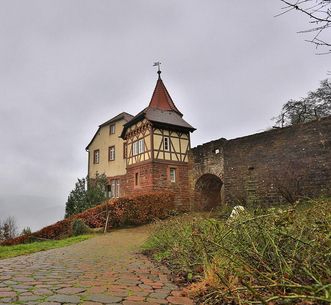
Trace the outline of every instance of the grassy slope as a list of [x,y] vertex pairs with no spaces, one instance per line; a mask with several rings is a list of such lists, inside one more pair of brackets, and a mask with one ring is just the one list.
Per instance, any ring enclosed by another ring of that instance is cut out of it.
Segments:
[[145,249],[151,252],[155,259],[164,262],[188,281],[193,281],[195,292],[201,296],[204,304],[253,304],[257,302],[264,304],[318,304],[327,304],[331,297],[331,244],[330,240],[331,224],[331,198],[307,202],[294,207],[288,206],[282,209],[274,209],[250,211],[230,223],[217,218],[192,216],[176,217],[157,225],[154,232],[145,245]]
[[59,248],[63,247],[86,240],[94,236],[90,234],[88,235],[84,235],[72,237],[61,240],[52,240],[40,242],[35,242],[28,244],[23,244],[12,246],[0,246],[0,259],[3,259],[17,256],[24,255],[36,252],[43,251],[55,248]]

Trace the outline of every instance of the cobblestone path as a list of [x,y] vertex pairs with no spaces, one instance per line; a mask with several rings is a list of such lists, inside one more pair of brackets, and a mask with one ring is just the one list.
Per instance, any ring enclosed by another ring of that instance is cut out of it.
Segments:
[[168,272],[166,268],[155,267],[145,256],[138,254],[137,250],[147,237],[146,228],[142,227],[115,231],[106,235],[99,236],[71,246],[4,260],[0,260],[0,305],[17,304],[41,304],[45,305],[74,304],[94,305],[109,304],[140,305],[145,304],[179,304],[184,305],[193,303],[178,287],[170,282],[167,277]]

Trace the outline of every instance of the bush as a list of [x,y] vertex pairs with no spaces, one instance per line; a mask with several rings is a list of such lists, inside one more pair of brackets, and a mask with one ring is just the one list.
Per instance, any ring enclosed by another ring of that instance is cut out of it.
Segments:
[[60,239],[67,237],[71,234],[72,226],[73,221],[80,219],[90,228],[100,228],[105,226],[107,215],[108,212],[109,214],[108,228],[117,227],[128,225],[139,225],[148,223],[156,219],[163,219],[169,216],[174,209],[174,194],[166,192],[156,192],[140,195],[109,200],[97,206],[53,224],[29,235],[20,236],[3,242],[2,245],[14,245],[28,242],[31,238],[43,240],[48,239]]
[[255,210],[241,215],[230,223],[215,219],[194,217],[174,218],[158,226],[146,245],[146,249],[152,252],[155,258],[165,261],[188,281],[199,281],[191,287],[201,298],[203,304],[253,304],[257,302],[263,304],[328,304],[330,296],[331,260],[330,251],[331,213],[331,200],[322,199],[305,205],[282,209]]
[[85,223],[82,219],[74,219],[72,223],[72,234],[73,236],[77,236],[86,234],[90,233],[90,229]]

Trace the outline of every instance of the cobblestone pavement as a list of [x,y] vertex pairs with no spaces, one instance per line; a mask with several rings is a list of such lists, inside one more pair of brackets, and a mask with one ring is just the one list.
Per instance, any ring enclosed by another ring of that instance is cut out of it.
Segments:
[[74,304],[94,305],[109,304],[139,305],[148,304],[173,304],[184,305],[193,304],[192,300],[185,296],[185,292],[169,281],[167,276],[168,272],[165,267],[157,268],[147,258],[137,252],[138,248],[147,237],[146,227],[117,230],[106,235],[99,236],[71,246],[4,260],[0,260],[0,305],[17,304],[41,304],[45,305]]

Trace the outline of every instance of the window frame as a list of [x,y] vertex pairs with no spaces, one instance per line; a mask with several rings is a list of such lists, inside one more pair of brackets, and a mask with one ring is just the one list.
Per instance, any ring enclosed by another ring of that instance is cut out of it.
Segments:
[[128,150],[127,143],[123,143],[123,159],[126,159],[128,154]]
[[116,130],[116,128],[115,124],[111,124],[109,128],[109,134],[115,134]]
[[144,138],[136,140],[137,141],[132,142],[133,148],[132,147],[133,156],[136,156],[140,154],[145,153],[145,145]]
[[93,151],[93,164],[99,164],[100,162],[100,149],[97,149]]
[[164,136],[163,141],[163,147],[164,151],[170,151],[170,137],[168,136]]
[[[119,198],[120,196],[120,179],[115,179],[111,180],[107,190],[108,190],[108,198]],[[110,191],[109,190],[110,187]],[[109,195],[110,192],[110,196]]]
[[145,152],[145,144],[144,139],[139,139],[138,142],[138,154],[141,154]]
[[139,142],[135,141],[132,143],[132,152],[133,156],[139,155],[138,154],[138,144],[137,143]]
[[[176,183],[177,181],[177,168],[175,167],[170,167],[169,170],[169,179],[171,183]],[[173,172],[173,176],[172,174]]]
[[140,177],[139,172],[135,172],[134,175],[134,187],[139,187],[140,185]]
[[114,161],[115,159],[116,154],[115,145],[108,147],[108,161]]

